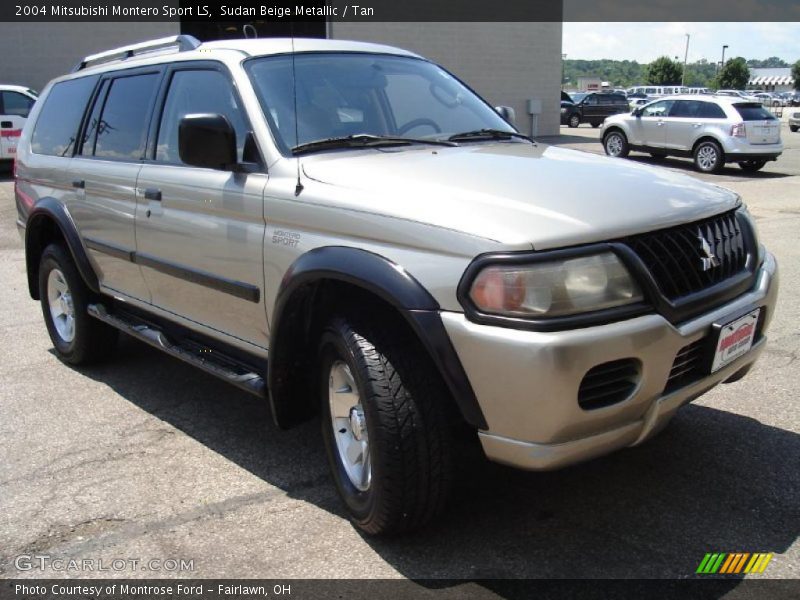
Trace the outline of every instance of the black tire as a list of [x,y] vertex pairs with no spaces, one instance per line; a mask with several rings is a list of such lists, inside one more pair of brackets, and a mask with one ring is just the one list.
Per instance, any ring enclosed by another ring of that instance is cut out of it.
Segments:
[[573,114],[569,116],[568,122],[568,126],[571,128],[577,128],[580,124],[581,123],[580,116],[577,114]]
[[765,166],[767,161],[759,160],[749,160],[751,161],[740,162],[739,167],[743,170],[749,172],[755,172],[760,170]]
[[597,128],[602,124],[599,122],[592,122],[591,124],[592,128]]
[[[319,367],[323,438],[336,487],[355,525],[370,535],[396,533],[420,527],[440,514],[447,500],[453,479],[451,432],[446,414],[447,391],[417,340],[401,326],[389,324],[385,318],[361,317],[356,319],[335,318],[324,328],[320,341]],[[334,431],[329,398],[329,378],[343,361],[346,365],[355,383],[366,424],[371,471],[368,487],[362,492],[348,474],[334,435],[351,435],[355,429]]]
[[623,132],[615,128],[608,131],[603,138],[603,146],[607,155],[614,157],[622,158],[627,157],[630,151],[629,144],[625,135]]
[[790,127],[789,127],[791,132],[797,132],[799,128],[797,127],[799,126],[790,125]]
[[723,168],[725,161],[724,154],[721,147],[716,141],[710,140],[704,140],[697,145],[693,153],[694,163],[697,170],[706,173],[717,173]]
[[[73,365],[89,364],[109,357],[112,353],[118,337],[117,330],[89,316],[87,306],[95,299],[78,272],[68,252],[59,244],[50,244],[42,254],[39,270],[39,289],[41,305],[46,326],[59,359]],[[50,299],[48,293],[48,282],[51,273],[57,270],[62,276],[71,301],[74,322],[72,339],[65,339],[58,330],[50,306]]]

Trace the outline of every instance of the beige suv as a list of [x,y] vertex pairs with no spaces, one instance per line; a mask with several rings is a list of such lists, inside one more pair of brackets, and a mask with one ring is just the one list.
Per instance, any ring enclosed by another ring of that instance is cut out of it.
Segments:
[[777,263],[758,241],[753,222],[736,194],[678,174],[536,143],[525,137],[454,75],[415,54],[387,46],[330,40],[278,39],[205,43],[181,35],[87,57],[70,73],[48,84],[20,138],[15,189],[31,294],[40,304],[57,356],[74,365],[110,357],[119,330],[268,401],[279,427],[290,427],[318,415],[334,481],[353,521],[367,533],[412,529],[436,517],[445,505],[455,464],[473,444],[494,461],[533,470],[558,468],[642,442],[662,428],[680,407],[716,385],[742,377],[763,351],[777,293]]

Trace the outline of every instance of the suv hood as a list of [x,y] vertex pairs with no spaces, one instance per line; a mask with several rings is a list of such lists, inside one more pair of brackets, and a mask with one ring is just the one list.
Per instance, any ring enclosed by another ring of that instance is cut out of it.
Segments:
[[449,148],[425,146],[320,153],[303,158],[303,171],[310,179],[342,188],[347,208],[425,223],[514,246],[545,249],[608,240],[705,218],[737,206],[740,198],[733,192],[666,169],[646,166],[629,161],[551,146],[514,142],[484,142]]

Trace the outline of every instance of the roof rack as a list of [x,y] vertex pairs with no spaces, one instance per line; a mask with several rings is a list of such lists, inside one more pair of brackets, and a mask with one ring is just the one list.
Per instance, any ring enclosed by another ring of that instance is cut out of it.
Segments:
[[73,68],[72,73],[92,66],[124,60],[139,55],[160,52],[174,48],[179,52],[194,50],[200,46],[201,42],[191,35],[181,34],[147,41],[118,48],[87,56]]

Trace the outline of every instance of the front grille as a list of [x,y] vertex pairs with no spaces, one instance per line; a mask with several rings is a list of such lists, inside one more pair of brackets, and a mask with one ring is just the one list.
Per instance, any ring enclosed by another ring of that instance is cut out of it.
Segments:
[[604,363],[594,367],[588,371],[581,382],[578,394],[578,402],[581,408],[588,410],[600,408],[623,401],[630,397],[636,388],[640,378],[639,362],[634,359],[623,359]]
[[680,388],[690,384],[702,378],[703,374],[703,352],[706,342],[705,337],[683,347],[678,353],[673,363],[665,389],[665,393],[669,393]]
[[703,290],[728,279],[746,269],[748,250],[745,237],[734,210],[722,215],[692,223],[628,238],[622,241],[634,251],[646,266],[664,296],[672,301]]

